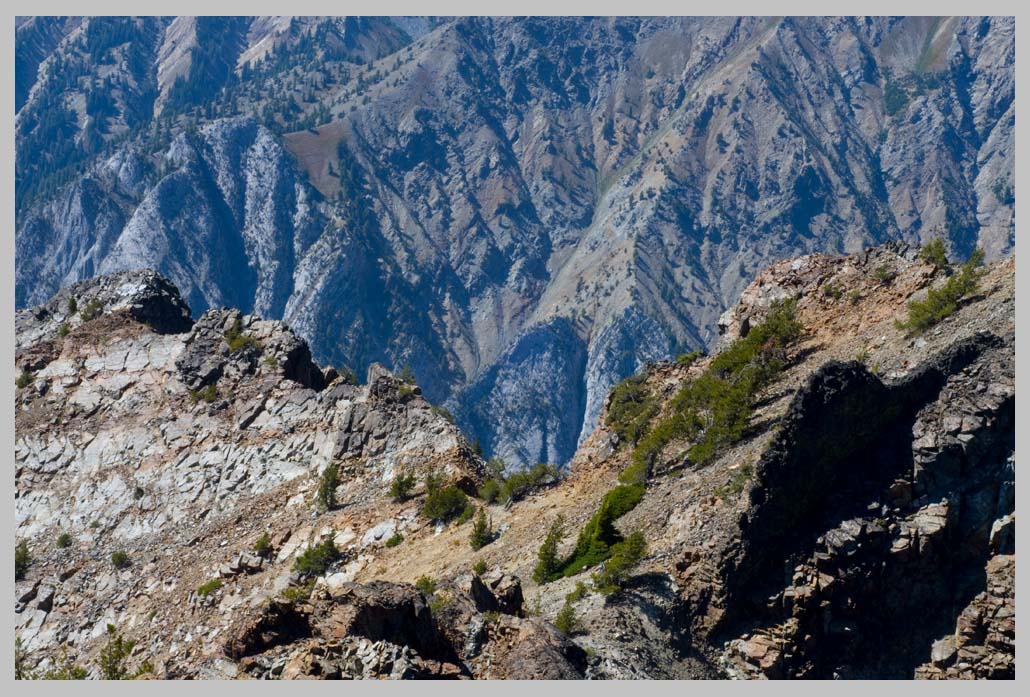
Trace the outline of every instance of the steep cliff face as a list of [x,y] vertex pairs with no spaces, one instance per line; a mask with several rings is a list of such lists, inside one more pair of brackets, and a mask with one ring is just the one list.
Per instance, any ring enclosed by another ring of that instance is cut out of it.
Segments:
[[[177,283],[195,313],[226,304],[284,320],[310,342],[319,361],[363,371],[372,362],[412,366],[429,396],[447,404],[488,449],[522,465],[542,456],[563,463],[589,434],[610,386],[649,360],[714,345],[717,321],[760,267],[800,253],[852,251],[893,238],[915,243],[942,235],[956,258],[981,245],[994,260],[1013,250],[1014,21],[1004,18],[550,18],[382,19],[35,19],[19,24],[18,202],[16,299],[20,308],[42,302],[62,286],[97,273],[150,266]],[[564,395],[569,407],[543,415],[531,403],[536,384]],[[525,349],[560,327],[551,359],[524,364]]]
[[[592,573],[611,571],[614,557],[541,584],[533,580],[541,544],[559,514],[567,523],[555,554],[565,560],[634,461],[635,448],[612,416],[613,395],[563,477],[529,486],[515,497],[477,501],[492,531],[483,547],[469,547],[475,520],[434,521],[426,512],[434,473],[471,494],[485,481],[484,467],[445,412],[422,399],[420,390],[375,365],[361,388],[313,362],[306,343],[280,324],[228,309],[208,311],[194,322],[174,286],[154,272],[126,272],[75,284],[42,306],[17,313],[16,526],[32,557],[16,587],[16,627],[23,670],[47,671],[73,662],[95,677],[109,622],[138,644],[127,665],[161,677],[320,678],[637,678],[728,677],[761,678],[1004,678],[1015,672],[1015,261],[994,262],[950,316],[919,335],[896,326],[908,303],[947,283],[949,271],[920,260],[913,248],[893,243],[850,256],[807,255],[763,270],[721,320],[723,352],[695,361],[649,363],[635,384],[653,408],[643,420],[649,434],[681,406],[675,395],[729,365],[740,343],[791,298],[803,332],[777,357],[778,374],[755,395],[742,428],[703,459],[695,455],[696,436],[675,437],[653,450],[634,504],[611,524],[620,536],[641,532],[647,548],[613,590]],[[318,475],[331,463],[339,469],[335,508],[317,506]],[[299,562],[324,540],[332,540],[336,553],[314,569]],[[551,359],[544,343],[524,346],[520,365]],[[407,496],[390,491],[396,474],[416,475]]]

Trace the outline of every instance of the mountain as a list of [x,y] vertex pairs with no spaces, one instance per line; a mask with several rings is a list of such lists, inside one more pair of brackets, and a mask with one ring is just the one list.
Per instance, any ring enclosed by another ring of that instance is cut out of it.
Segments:
[[891,239],[921,244],[941,235],[956,260],[982,247],[991,261],[1011,254],[1014,246],[1014,20],[1010,18],[69,18],[35,17],[16,27],[16,302],[19,309],[43,303],[62,287],[98,275],[153,267],[176,284],[195,316],[224,305],[284,322],[309,342],[316,360],[364,374],[371,363],[411,367],[429,399],[448,406],[463,429],[512,466],[567,462],[591,432],[611,387],[649,362],[715,345],[718,319],[762,267],[800,253],[853,251]]
[[971,271],[925,260],[907,245],[892,243],[849,256],[811,254],[762,270],[724,317],[716,353],[654,363],[610,392],[594,427],[564,472],[544,468],[506,476],[477,456],[446,411],[427,402],[418,386],[373,364],[363,384],[313,362],[307,344],[281,323],[231,309],[213,309],[194,319],[175,285],[153,271],[122,272],[75,283],[43,304],[16,312],[15,525],[19,547],[15,588],[16,668],[21,676],[200,678],[1012,678],[1015,673],[1015,259],[989,263],[934,325],[918,330],[897,326],[912,305],[946,292]]

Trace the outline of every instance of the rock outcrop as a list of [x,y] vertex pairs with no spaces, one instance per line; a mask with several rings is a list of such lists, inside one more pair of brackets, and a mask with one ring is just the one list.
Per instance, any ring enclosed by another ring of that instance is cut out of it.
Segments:
[[[232,310],[210,310],[192,324],[175,287],[157,274],[129,272],[80,283],[45,306],[18,313],[17,368],[27,379],[17,394],[16,483],[16,523],[19,537],[37,540],[32,553],[47,574],[45,587],[62,589],[40,606],[40,590],[19,594],[36,602],[21,616],[20,635],[27,651],[63,643],[78,645],[97,636],[116,607],[123,614],[132,600],[181,588],[183,578],[205,573],[243,583],[271,565],[241,545],[239,523],[246,514],[248,528],[278,531],[280,563],[305,547],[314,529],[299,535],[294,527],[310,506],[313,482],[330,462],[342,471],[341,501],[356,509],[384,495],[394,474],[408,470],[417,474],[433,471],[462,482],[477,482],[481,465],[462,434],[438,409],[386,371],[374,366],[366,386],[353,385],[312,363],[307,345],[280,322],[263,320]],[[363,542],[363,529],[338,538],[341,546],[383,544],[377,537]],[[231,550],[205,538],[224,533],[237,542]],[[130,569],[110,568],[114,551],[125,553]],[[77,312],[70,312],[67,297],[77,297]],[[68,544],[56,545],[62,532],[70,536]]]

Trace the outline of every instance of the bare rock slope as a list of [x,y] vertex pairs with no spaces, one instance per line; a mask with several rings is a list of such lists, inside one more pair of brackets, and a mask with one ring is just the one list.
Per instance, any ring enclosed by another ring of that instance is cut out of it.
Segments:
[[[529,488],[509,501],[480,502],[494,535],[479,551],[469,545],[474,519],[436,523],[423,514],[430,471],[472,494],[488,474],[446,413],[423,400],[417,388],[376,367],[360,387],[312,363],[305,344],[280,323],[217,309],[191,323],[173,286],[150,272],[120,274],[78,284],[43,306],[19,312],[15,509],[18,538],[27,542],[33,559],[16,588],[16,623],[26,669],[44,671],[70,659],[98,676],[95,659],[110,623],[137,643],[128,663],[161,677],[344,678],[1012,677],[1015,670],[1014,261],[990,264],[974,293],[943,321],[918,336],[895,326],[909,301],[946,282],[946,274],[903,245],[887,245],[849,256],[808,255],[761,272],[721,321],[726,347],[753,331],[785,297],[794,299],[803,334],[786,348],[781,373],[757,395],[745,429],[704,460],[693,461],[689,441],[672,439],[655,451],[638,501],[613,522],[622,536],[640,530],[647,550],[612,593],[590,577],[612,560],[539,584],[533,580],[538,548],[559,514],[569,532],[555,550],[562,559],[632,461],[633,448],[610,421],[611,400],[564,477]],[[675,394],[710,369],[715,357],[648,365],[639,382],[655,402],[650,429],[676,408]],[[336,507],[326,511],[315,504],[319,474],[330,463],[340,468]],[[338,552],[313,572],[297,560],[329,539]],[[389,492],[395,474],[417,474],[407,497]]]

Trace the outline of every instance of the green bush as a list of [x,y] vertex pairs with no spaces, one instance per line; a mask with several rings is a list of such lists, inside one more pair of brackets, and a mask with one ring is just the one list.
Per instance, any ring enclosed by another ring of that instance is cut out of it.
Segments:
[[488,504],[493,503],[500,498],[503,487],[503,480],[491,479],[487,479],[480,487],[478,493],[479,498]]
[[57,333],[59,337],[63,338],[67,336],[70,332],[70,328],[67,323],[62,323],[59,327]]
[[577,582],[573,590],[567,595],[567,599],[573,602],[577,602],[586,596],[588,590],[583,581],[577,581]]
[[835,284],[827,283],[823,288],[823,294],[828,297],[834,300],[840,300],[843,296],[843,289]]
[[470,545],[472,549],[477,551],[488,544],[493,541],[493,535],[492,526],[486,515],[484,509],[479,508],[470,536]]
[[62,549],[70,547],[72,544],[72,538],[70,534],[66,532],[62,532],[58,537],[56,543],[57,547]]
[[487,503],[492,503],[496,501],[508,503],[520,500],[535,490],[554,482],[560,478],[560,471],[556,466],[545,463],[539,463],[528,470],[515,472],[506,476],[504,462],[498,458],[493,458],[487,466],[488,478],[479,489],[479,497]]
[[[644,460],[631,460],[631,462],[618,476],[619,481],[624,484],[645,484],[649,476],[649,471],[648,462]],[[660,432],[659,435],[651,437],[654,439],[660,438]]]
[[283,590],[281,595],[286,600],[293,603],[297,603],[306,602],[310,597],[315,585],[315,579],[312,578],[302,584],[290,586]]
[[15,556],[15,579],[20,580],[24,578],[32,562],[32,557],[26,540],[22,540],[16,545]]
[[610,556],[613,547],[622,541],[622,537],[614,525],[615,521],[637,506],[642,499],[646,489],[643,484],[617,486],[604,496],[598,509],[580,532],[575,548],[570,557],[563,566],[563,575],[570,576],[601,562]]
[[704,373],[683,386],[670,402],[668,414],[635,446],[630,465],[620,478],[624,483],[639,483],[646,480],[659,453],[673,440],[684,439],[694,442],[686,454],[694,464],[705,464],[713,459],[721,449],[743,437],[751,418],[753,401],[758,392],[778,378],[785,365],[787,347],[800,338],[803,328],[796,318],[796,299],[776,303],[765,321],[751,329],[746,336],[736,341],[711,361]]
[[397,379],[405,384],[412,385],[416,384],[416,377],[409,364],[405,364],[397,375]]
[[397,546],[402,543],[404,539],[403,535],[399,533],[396,533],[386,540],[385,545],[386,547],[391,548]]
[[565,536],[565,516],[559,515],[552,523],[538,552],[538,561],[533,573],[533,581],[539,584],[544,584],[561,576],[562,562],[558,554],[558,549]]
[[256,540],[251,549],[256,554],[261,557],[266,558],[270,557],[272,552],[272,546],[269,533],[266,531]]
[[635,445],[646,432],[652,418],[657,414],[659,406],[657,399],[646,386],[646,376],[642,374],[630,376],[618,383],[611,393],[608,409],[605,416],[606,425],[618,435],[620,443]]
[[676,364],[683,367],[688,367],[705,356],[705,352],[701,350],[695,350],[688,353],[680,354],[675,359]]
[[487,564],[484,560],[480,559],[475,562],[472,568],[473,573],[477,576],[481,576],[485,574],[487,570]]
[[324,510],[329,511],[333,509],[337,505],[336,490],[340,483],[339,466],[334,462],[326,466],[321,475],[316,495],[318,503]]
[[26,387],[33,382],[33,374],[27,369],[23,368],[16,381],[16,387],[19,389]]
[[422,510],[423,516],[432,521],[447,522],[463,514],[469,506],[467,494],[454,484],[443,487],[434,487],[426,496]]
[[873,273],[873,278],[881,285],[888,285],[897,277],[897,272],[886,262],[876,268]]
[[294,560],[293,570],[305,576],[316,576],[324,574],[341,555],[331,536],[327,536],[319,543],[309,547]]
[[191,402],[195,403],[199,401],[203,401],[206,403],[211,403],[217,400],[218,396],[217,388],[215,384],[210,384],[205,387],[200,389],[191,390],[190,393]]
[[468,500],[464,508],[455,520],[456,524],[460,525],[471,520],[475,512],[475,506]]
[[625,583],[630,571],[643,557],[646,553],[646,543],[642,532],[638,530],[629,535],[625,540],[613,546],[610,557],[606,562],[602,570],[595,573],[592,579],[597,590],[607,595],[617,591]]
[[88,670],[76,664],[67,656],[66,652],[62,652],[60,660],[52,667],[39,674],[28,676],[29,679],[52,680],[86,680],[88,677]]
[[230,351],[234,353],[243,351],[260,350],[262,347],[260,342],[248,333],[242,331],[242,320],[238,317],[225,335]]
[[422,593],[427,596],[431,596],[435,593],[437,586],[437,582],[433,579],[423,574],[415,583],[415,587]]
[[858,289],[854,289],[848,293],[848,300],[851,305],[857,305],[861,297],[861,293]]
[[961,300],[977,291],[983,272],[979,267],[983,264],[984,252],[978,248],[966,263],[940,287],[930,289],[925,300],[912,300],[908,302],[908,319],[904,322],[896,322],[897,327],[915,334],[925,331],[940,322],[958,309]]
[[724,502],[728,502],[731,495],[739,495],[743,490],[746,484],[752,477],[754,470],[753,466],[749,463],[743,465],[734,472],[726,486],[717,488],[715,492]]
[[502,458],[495,456],[488,460],[485,464],[486,473],[489,478],[497,480],[503,480],[507,469],[507,464]]
[[80,313],[80,316],[84,323],[97,318],[103,313],[103,303],[97,298],[93,298]]
[[67,310],[70,315],[74,315],[77,311],[77,299],[73,296],[69,296],[67,303]]
[[444,484],[444,478],[440,473],[435,470],[429,470],[424,476],[424,487],[427,494],[430,494],[442,488]]
[[938,268],[946,268],[950,265],[947,256],[947,251],[943,239],[939,237],[936,237],[920,249],[919,257],[921,260]]
[[125,661],[130,655],[135,645],[133,641],[125,640],[112,624],[107,624],[107,642],[100,652],[99,661],[101,678],[105,680],[123,680],[132,677],[125,665]]
[[410,471],[403,471],[394,476],[389,489],[389,494],[392,499],[397,502],[402,502],[410,498],[411,492],[414,488],[416,481],[414,473]]
[[198,596],[205,597],[212,594],[221,588],[223,584],[222,580],[217,578],[208,581],[197,588],[196,592]]
[[111,561],[115,568],[122,569],[129,567],[131,562],[127,553],[121,550],[114,551],[111,556]]
[[432,615],[438,615],[447,609],[452,603],[452,598],[448,595],[442,594],[431,599],[428,606]]
[[487,503],[492,503],[501,498],[504,489],[505,475],[507,467],[503,459],[496,457],[492,457],[486,464],[486,479],[479,489],[479,497]]
[[505,478],[501,492],[499,497],[506,502],[520,500],[533,491],[548,483],[559,479],[560,473],[556,466],[545,463],[538,463],[528,470],[516,472]]
[[553,623],[556,628],[564,634],[571,637],[576,633],[581,630],[581,623],[570,598],[566,597],[564,604],[557,614]]
[[16,636],[14,650],[14,674],[15,680],[28,680],[35,679],[34,672],[25,665],[25,650],[21,638]]
[[452,424],[456,423],[453,414],[449,410],[442,406],[432,405],[430,408],[431,413],[440,416]]

